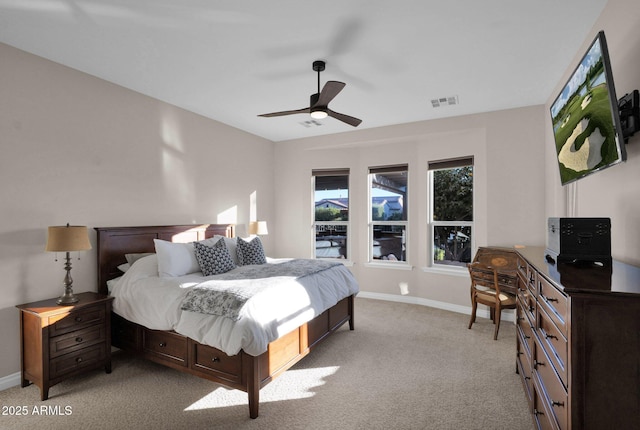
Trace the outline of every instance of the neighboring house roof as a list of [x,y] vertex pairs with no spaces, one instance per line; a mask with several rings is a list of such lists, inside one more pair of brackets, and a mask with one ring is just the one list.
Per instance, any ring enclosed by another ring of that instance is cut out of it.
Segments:
[[316,207],[322,206],[326,206],[328,204],[338,208],[348,209],[348,198],[338,198],[334,199],[323,199],[314,203]]

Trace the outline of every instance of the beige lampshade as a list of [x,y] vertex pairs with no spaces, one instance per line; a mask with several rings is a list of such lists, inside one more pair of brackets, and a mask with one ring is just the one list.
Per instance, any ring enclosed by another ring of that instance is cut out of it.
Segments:
[[266,221],[254,221],[250,223],[249,228],[249,234],[254,235],[266,235],[268,234],[267,223]]
[[89,240],[87,226],[68,226],[52,226],[48,227],[48,237],[45,249],[45,251],[54,252],[63,252],[89,250],[92,248]]

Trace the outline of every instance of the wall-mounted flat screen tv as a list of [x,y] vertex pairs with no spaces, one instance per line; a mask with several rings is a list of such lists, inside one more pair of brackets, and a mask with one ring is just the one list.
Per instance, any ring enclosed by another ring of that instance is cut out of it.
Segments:
[[626,160],[626,151],[624,146],[617,102],[607,47],[604,32],[600,31],[568,81],[550,108],[554,134],[556,151],[562,185],[575,181],[588,175]]

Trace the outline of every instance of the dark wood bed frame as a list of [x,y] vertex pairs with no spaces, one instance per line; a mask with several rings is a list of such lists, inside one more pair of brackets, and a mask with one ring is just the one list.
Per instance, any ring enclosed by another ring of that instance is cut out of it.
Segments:
[[[302,325],[288,334],[270,343],[267,351],[259,356],[252,356],[242,351],[238,355],[230,356],[215,348],[197,342],[173,331],[160,331],[148,329],[112,313],[112,345],[156,362],[248,393],[249,412],[251,418],[258,418],[259,390],[307,355],[315,345],[348,321],[350,330],[354,330],[354,295],[344,299],[311,321]],[[98,247],[98,291],[108,295],[107,281],[121,275],[117,266],[126,262],[124,254],[155,252],[153,238],[177,242],[197,241],[217,235],[234,237],[234,228],[233,224],[208,224],[204,225],[188,225],[96,228]]]

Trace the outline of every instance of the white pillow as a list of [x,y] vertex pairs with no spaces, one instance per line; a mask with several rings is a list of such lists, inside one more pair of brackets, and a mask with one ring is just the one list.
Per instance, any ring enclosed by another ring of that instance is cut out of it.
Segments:
[[175,243],[158,239],[154,239],[154,243],[158,262],[158,272],[160,277],[172,277],[183,276],[192,273],[199,272],[200,270],[195,254],[193,243]]

